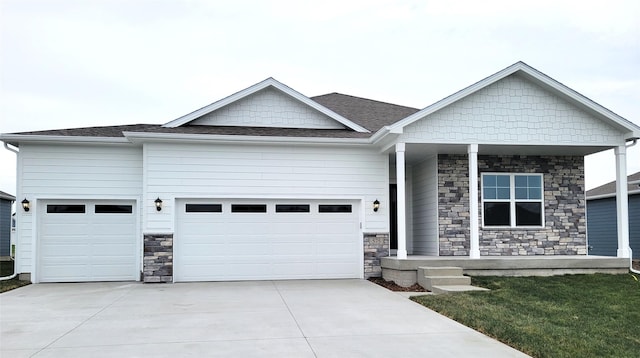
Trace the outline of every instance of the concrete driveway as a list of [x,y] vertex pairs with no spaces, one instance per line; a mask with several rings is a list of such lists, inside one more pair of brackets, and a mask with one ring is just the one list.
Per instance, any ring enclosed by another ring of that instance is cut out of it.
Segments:
[[303,281],[277,281],[159,284],[119,283],[41,284],[27,286],[0,295],[0,357],[91,357],[194,356],[247,357],[258,356],[291,357],[518,357],[526,355],[423,307],[397,294],[364,280],[307,280]]

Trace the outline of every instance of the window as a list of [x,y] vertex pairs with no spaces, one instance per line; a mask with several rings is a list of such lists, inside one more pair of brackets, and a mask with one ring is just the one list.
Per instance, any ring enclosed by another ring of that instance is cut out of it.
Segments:
[[47,213],[85,213],[85,205],[47,205]]
[[130,205],[97,205],[99,204],[95,205],[95,213],[100,214],[105,214],[109,213],[118,214],[131,214],[132,212],[132,206]]
[[185,211],[188,212],[194,212],[199,213],[208,212],[221,213],[222,211],[222,205],[220,204],[186,204],[185,207]]
[[352,206],[350,205],[319,205],[319,213],[351,213],[352,211]]
[[277,204],[276,207],[276,212],[279,213],[309,213],[310,211],[310,205],[306,204]]
[[482,174],[483,226],[526,227],[543,227],[543,178],[541,174]]
[[265,213],[267,212],[266,205],[267,204],[232,204],[231,211],[234,213]]

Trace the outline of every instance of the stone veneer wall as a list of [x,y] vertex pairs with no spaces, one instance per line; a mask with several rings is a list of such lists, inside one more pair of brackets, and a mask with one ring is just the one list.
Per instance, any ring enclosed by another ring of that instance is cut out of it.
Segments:
[[143,274],[143,282],[148,283],[173,282],[173,234],[144,234],[144,241]]
[[440,256],[469,256],[470,221],[469,214],[469,198],[468,159],[466,155],[438,155],[438,219],[439,241],[439,252]]
[[[482,256],[533,255],[587,255],[586,234],[586,207],[584,177],[584,158],[580,156],[486,156],[482,155],[478,157],[478,174],[485,172],[526,173],[542,173],[544,178],[544,203],[545,227],[538,229],[482,229],[481,207],[479,212],[480,238],[480,252]],[[469,240],[468,193],[468,160],[466,155],[439,155],[439,214],[440,256],[468,255]],[[478,182],[481,197],[480,176]]]
[[389,256],[390,241],[389,237],[389,233],[364,233],[364,278],[366,279],[372,277],[382,277],[381,258],[384,257]]

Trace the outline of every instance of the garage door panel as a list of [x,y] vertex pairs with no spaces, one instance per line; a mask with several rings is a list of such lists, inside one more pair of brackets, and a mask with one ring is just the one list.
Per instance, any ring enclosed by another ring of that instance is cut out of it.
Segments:
[[[264,200],[203,200],[179,200],[175,241],[175,265],[174,274],[177,281],[277,279],[328,278],[360,278],[362,249],[359,227],[358,204],[352,201],[331,202],[318,200],[280,201],[276,199]],[[221,205],[219,213],[186,213],[186,203],[215,203]],[[266,205],[267,213],[231,212],[231,206],[236,203]],[[350,206],[352,212],[340,213],[318,213],[319,204],[337,204]],[[280,205],[281,212],[276,212],[276,205]],[[309,212],[285,212],[300,210]]]
[[[136,280],[138,274],[137,259],[137,220],[134,208],[134,202],[126,201],[115,201],[67,200],[65,201],[46,201],[41,204],[38,244],[39,280],[43,282],[109,281]],[[66,206],[77,208],[84,207],[84,213],[66,213],[55,211]],[[130,213],[104,213],[105,210],[116,210],[130,211]],[[96,205],[101,205],[99,212],[95,211]]]

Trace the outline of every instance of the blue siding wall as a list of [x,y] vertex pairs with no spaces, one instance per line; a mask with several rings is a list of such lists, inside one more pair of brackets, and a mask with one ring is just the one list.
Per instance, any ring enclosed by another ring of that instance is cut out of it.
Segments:
[[[592,255],[616,256],[617,252],[617,230],[616,207],[615,198],[607,198],[605,199],[589,200],[587,203],[587,222],[588,244],[592,249],[588,252]],[[630,245],[633,251],[633,256],[635,259],[640,258],[640,195],[633,195],[629,197],[629,227]]]
[[0,256],[10,256],[10,245],[11,223],[11,202],[6,200],[0,200]]

